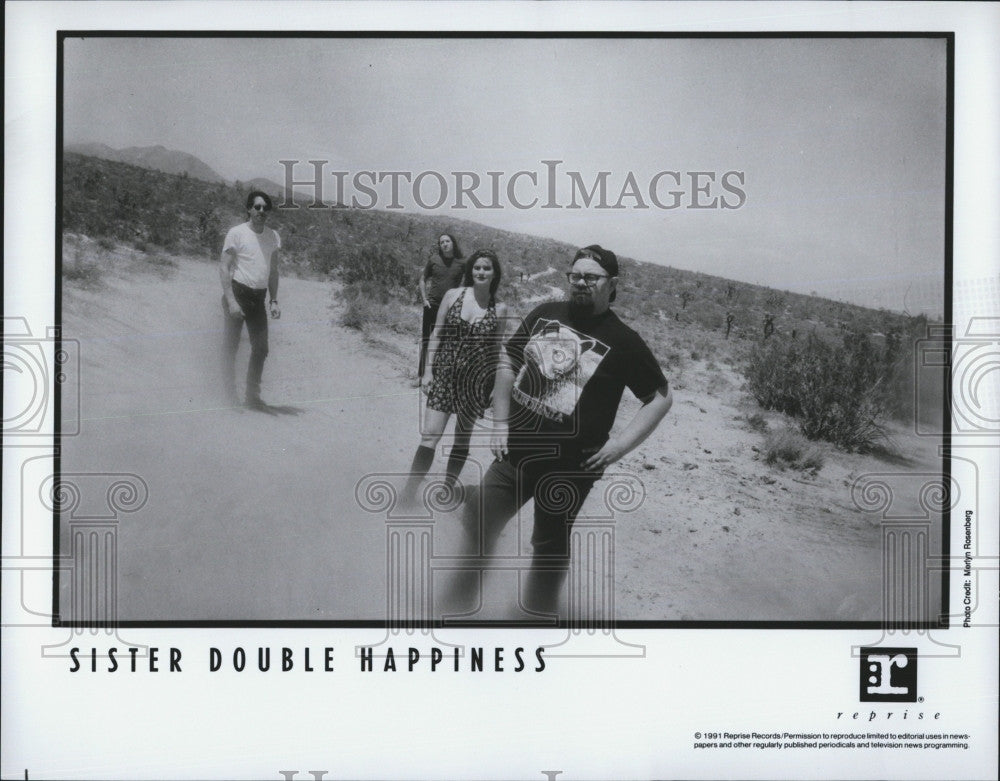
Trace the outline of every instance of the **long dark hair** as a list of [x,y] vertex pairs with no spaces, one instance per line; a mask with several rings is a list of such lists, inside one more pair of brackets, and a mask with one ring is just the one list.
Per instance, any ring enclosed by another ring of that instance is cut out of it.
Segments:
[[452,242],[453,248],[453,260],[462,260],[463,255],[459,245],[455,237],[449,233],[440,233],[437,242],[437,251],[442,260],[445,260],[440,247],[440,236],[448,236]]
[[490,259],[494,274],[490,284],[490,296],[493,297],[499,286],[502,274],[500,264],[496,253],[491,249],[477,249],[465,263],[462,284],[467,287],[473,287],[473,282],[472,277],[473,267],[478,259],[485,258]]

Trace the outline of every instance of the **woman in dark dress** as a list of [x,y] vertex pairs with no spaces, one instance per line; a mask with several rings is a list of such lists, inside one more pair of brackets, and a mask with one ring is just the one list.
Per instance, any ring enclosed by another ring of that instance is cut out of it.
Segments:
[[421,442],[414,456],[404,494],[404,501],[413,502],[420,483],[431,467],[436,448],[452,415],[456,415],[455,436],[446,470],[446,486],[454,488],[468,455],[471,429],[489,404],[501,343],[508,330],[505,326],[510,320],[508,307],[494,298],[501,276],[500,264],[494,251],[484,249],[475,251],[466,262],[462,286],[450,290],[444,295],[428,347],[428,359],[421,385],[428,397],[421,432]]

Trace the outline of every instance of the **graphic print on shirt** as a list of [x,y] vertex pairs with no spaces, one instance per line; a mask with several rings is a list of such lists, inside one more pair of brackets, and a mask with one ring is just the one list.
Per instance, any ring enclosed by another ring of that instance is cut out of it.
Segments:
[[531,334],[524,348],[524,362],[517,375],[513,390],[513,399],[527,409],[550,420],[561,422],[575,410],[583,389],[610,350],[606,344],[590,336],[585,335],[556,320],[539,319],[533,326]]

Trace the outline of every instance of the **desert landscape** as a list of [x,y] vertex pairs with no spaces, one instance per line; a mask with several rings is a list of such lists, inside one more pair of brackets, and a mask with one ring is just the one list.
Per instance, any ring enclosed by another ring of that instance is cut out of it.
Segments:
[[[81,358],[80,435],[63,439],[64,472],[130,472],[148,485],[148,501],[140,511],[122,518],[118,531],[118,612],[121,622],[379,622],[387,619],[387,514],[365,510],[355,496],[358,485],[373,476],[404,473],[418,439],[420,394],[414,387],[417,341],[399,322],[418,319],[418,309],[388,305],[396,318],[384,323],[370,313],[358,324],[356,302],[343,279],[285,275],[281,283],[282,318],[272,322],[262,395],[271,407],[261,413],[224,402],[218,366],[222,319],[217,265],[201,254],[67,232],[63,238],[63,337],[78,340]],[[762,410],[746,390],[736,357],[747,349],[708,331],[684,332],[667,316],[649,336],[674,390],[674,407],[650,439],[619,463],[592,492],[582,517],[607,515],[603,489],[618,478],[642,482],[642,505],[614,517],[614,616],[624,622],[817,622],[833,624],[879,621],[882,614],[882,517],[854,503],[851,488],[863,475],[901,470],[940,471],[933,439],[915,437],[903,424],[888,422],[889,446],[872,453],[847,452],[825,441],[806,442],[785,413]],[[510,573],[489,573],[480,620],[509,620],[517,583]],[[519,314],[558,290],[546,267],[522,280],[510,295]],[[455,512],[434,514],[434,556],[455,551],[459,533]],[[521,531],[511,522],[502,541],[511,554],[530,533],[530,504]],[[474,484],[487,456],[474,448],[461,482]],[[637,402],[626,394],[618,424],[628,420]],[[62,582],[62,605],[71,605],[69,582]],[[940,545],[940,518],[935,518],[933,546]],[[630,307],[626,286],[619,306]],[[933,582],[931,605],[940,600]],[[246,338],[239,353],[245,367]]]

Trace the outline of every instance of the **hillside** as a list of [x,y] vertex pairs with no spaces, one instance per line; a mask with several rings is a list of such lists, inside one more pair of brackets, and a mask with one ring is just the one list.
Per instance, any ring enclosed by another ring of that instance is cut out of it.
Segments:
[[[63,229],[97,237],[105,235],[128,241],[143,240],[171,249],[177,248],[214,256],[226,229],[244,218],[242,203],[247,188],[261,186],[270,192],[278,185],[266,179],[255,179],[238,187],[227,185],[214,172],[202,178],[193,173],[174,175],[142,169],[139,163],[100,159],[70,152],[64,156]],[[733,314],[732,336],[760,336],[765,316],[771,316],[777,333],[829,332],[848,328],[882,334],[911,325],[918,318],[745,283],[687,270],[661,266],[623,257],[619,308],[635,317],[670,319],[711,331],[724,331],[727,313]],[[467,253],[479,246],[491,246],[499,251],[508,281],[565,266],[575,247],[554,240],[496,229],[475,222],[425,215],[362,209],[302,209],[277,209],[270,223],[283,234],[284,258],[300,270],[325,274],[341,266],[344,258],[369,247],[391,255],[417,269],[442,231],[454,232]]]
[[[768,361],[780,365],[803,345],[853,343],[852,351],[883,366],[881,380],[866,366],[863,379],[879,386],[882,402],[900,419],[912,419],[915,409],[911,347],[926,331],[927,320],[769,288],[622,257],[617,312],[643,334],[667,370],[683,388],[685,367],[692,361],[712,359],[737,368],[745,365],[765,337],[765,321],[771,319]],[[519,310],[558,294],[564,286],[560,271],[566,268],[575,248],[559,241],[496,229],[474,222],[420,214],[341,208],[311,209],[277,208],[269,223],[282,234],[284,272],[312,278],[338,278],[347,283],[346,294],[355,298],[346,315],[353,327],[383,330],[409,340],[416,327],[416,278],[442,232],[454,233],[466,254],[483,245],[498,250],[505,276],[499,295]],[[226,229],[244,219],[245,188],[158,172],[125,163],[68,153],[64,156],[62,231],[123,242],[144,251],[150,247],[216,260]],[[936,409],[940,409],[941,390],[932,383],[928,393],[937,395]],[[823,380],[830,385],[842,380],[832,374]],[[829,360],[822,371],[834,371]]]

